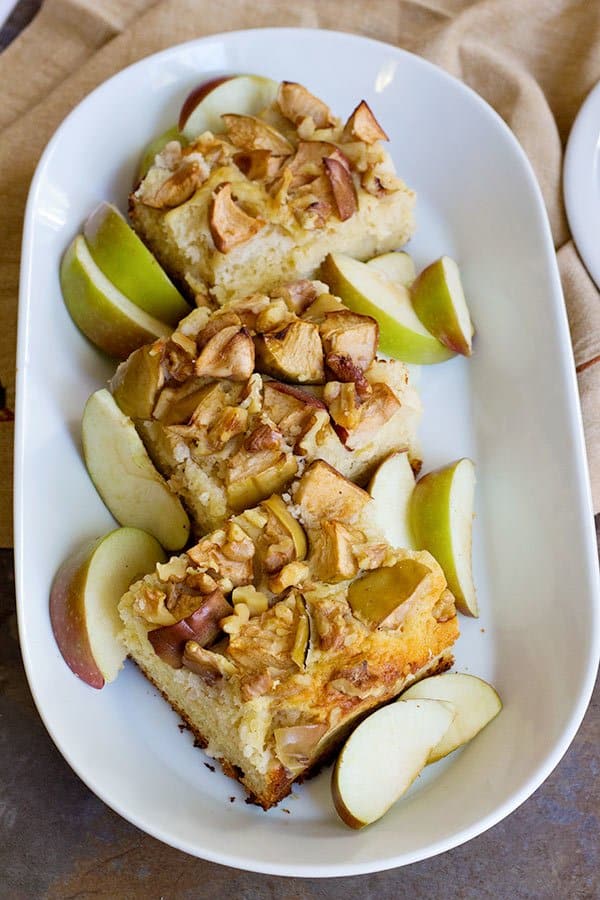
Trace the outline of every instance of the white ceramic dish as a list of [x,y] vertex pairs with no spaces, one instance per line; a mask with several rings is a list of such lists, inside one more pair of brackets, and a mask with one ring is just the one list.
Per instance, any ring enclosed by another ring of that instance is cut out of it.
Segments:
[[590,274],[600,290],[600,245],[598,238],[600,231],[600,82],[590,93],[579,111],[570,133],[565,155],[563,171],[563,190],[567,215],[572,234],[580,255]]
[[[216,36],[175,47],[132,66],[98,88],[70,114],[47,147],[31,187],[24,235],[19,328],[15,514],[20,642],[31,688],[45,725],[68,762],[97,795],[136,825],[175,847],[217,862],[269,873],[306,876],[351,875],[403,865],[447,850],[492,826],[525,800],[553,769],[571,741],[587,706],[598,660],[598,586],[590,500],[575,378],[561,290],[544,209],[532,172],[516,140],[489,107],[471,91],[430,64],[390,46],[344,34],[303,30],[266,30]],[[424,772],[409,794],[383,820],[357,834],[345,828],[332,811],[326,773],[296,790],[295,796],[268,814],[244,803],[238,785],[204,766],[205,758],[178,729],[176,716],[130,663],[115,684],[98,693],[77,680],[64,665],[51,634],[47,596],[56,567],[79,543],[114,526],[88,478],[79,453],[79,421],[87,395],[107,380],[113,368],[80,336],[62,305],[58,280],[59,258],[91,208],[103,197],[124,206],[140,147],[172,122],[187,91],[209,73],[248,71],[305,82],[344,116],[364,96],[389,132],[398,170],[418,192],[419,231],[410,246],[419,266],[445,252],[459,259],[478,334],[474,357],[424,369],[420,383],[426,412],[422,431],[426,469],[466,454],[477,460],[479,482],[475,536],[475,571],[483,614],[478,622],[462,618],[462,635],[456,649],[457,667],[493,681],[504,700],[504,711],[469,747]]]

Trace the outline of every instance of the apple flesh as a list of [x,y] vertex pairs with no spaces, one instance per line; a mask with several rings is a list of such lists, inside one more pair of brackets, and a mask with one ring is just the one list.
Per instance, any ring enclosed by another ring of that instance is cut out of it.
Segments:
[[148,344],[137,350],[124,362],[119,365],[110,383],[110,388],[114,398],[122,412],[133,419],[150,419],[155,406],[157,396],[162,380],[161,375],[162,351],[159,344]]
[[189,520],[179,500],[155,468],[131,420],[121,411],[108,390],[102,389],[91,395],[85,406],[82,423],[82,437],[85,462],[92,481],[107,507],[120,524],[138,527],[154,535],[163,546],[170,550],[177,550],[184,546],[189,536]]
[[408,363],[429,364],[445,361],[456,354],[439,342],[423,325],[413,309],[408,288],[391,282],[373,267],[342,254],[330,254],[323,263],[321,276],[335,295],[339,296],[352,311],[373,317],[378,321],[380,330],[379,348],[384,353]]
[[416,276],[415,264],[411,256],[406,251],[392,251],[373,258],[368,261],[367,265],[375,270],[393,283],[409,288],[413,282]]
[[451,705],[440,701],[426,700],[403,700],[375,711],[357,727],[344,746],[334,768],[332,779],[332,793],[335,809],[342,820],[352,828],[358,829],[379,819],[407,790],[424,767],[433,747],[437,745],[452,723],[454,711]]
[[224,130],[224,124],[221,117],[223,114],[258,115],[276,99],[278,83],[268,78],[255,75],[238,75],[215,78],[196,87],[188,96],[182,106],[179,119],[179,130],[188,141],[192,141],[208,130],[216,134]]
[[502,707],[502,703],[496,691],[490,684],[475,676],[461,673],[446,673],[427,678],[411,686],[402,696],[402,700],[415,699],[432,699],[450,702],[455,710],[455,717],[447,732],[431,751],[427,762],[432,763],[444,757],[469,741],[500,713]]
[[292,540],[296,555],[296,559],[300,561],[305,559],[307,554],[307,540],[304,530],[297,520],[290,513],[280,495],[275,494],[263,501],[262,505],[270,511]]
[[126,657],[126,651],[118,636],[123,626],[118,613],[118,602],[133,582],[154,569],[157,563],[166,561],[165,553],[155,538],[139,529],[127,527],[118,529],[82,547],[61,565],[54,579],[50,594],[50,616],[52,628],[61,653],[69,668],[85,683],[98,689],[115,679]]
[[220,620],[232,614],[233,609],[219,589],[212,592],[214,593],[199,598],[199,607],[191,615],[171,625],[161,627],[149,631],[147,637],[157,655],[165,662],[173,668],[181,668],[183,664],[183,655],[187,641],[194,641],[201,647],[205,647],[214,642],[221,632]]
[[368,627],[373,629],[383,627],[393,628],[402,620],[404,613],[403,604],[425,592],[429,591],[431,583],[431,569],[411,557],[397,561],[393,566],[380,568],[366,572],[350,584],[347,597],[353,615]]
[[60,270],[60,280],[64,302],[74,322],[82,333],[96,346],[110,356],[119,359],[125,359],[137,348],[157,338],[170,336],[171,328],[142,310],[117,289],[94,262],[83,236],[79,235],[75,238],[62,259]]
[[478,606],[472,571],[472,531],[475,479],[475,468],[471,459],[463,458],[445,467],[429,473],[418,481],[412,494],[410,504],[410,519],[412,531],[417,548],[428,550],[435,558],[443,570],[449,587],[456,599],[457,608],[463,613],[478,617]]
[[101,202],[88,218],[84,226],[84,235],[87,246],[95,263],[116,288],[137,306],[153,317],[174,327],[191,309],[153,256],[117,209],[107,202]]
[[451,350],[467,356],[471,356],[474,330],[465,298],[459,269],[455,261],[447,256],[443,256],[423,270],[411,286],[411,296],[414,309],[420,320],[435,337]]
[[374,502],[375,520],[390,545],[396,548],[415,549],[411,531],[409,511],[411,498],[415,485],[415,477],[406,452],[398,452],[390,456],[382,462],[371,479],[368,489]]

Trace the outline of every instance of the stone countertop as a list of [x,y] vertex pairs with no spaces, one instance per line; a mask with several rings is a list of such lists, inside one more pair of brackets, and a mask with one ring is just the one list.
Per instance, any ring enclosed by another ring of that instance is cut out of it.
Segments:
[[[290,879],[246,873],[196,859],[164,845],[130,825],[96,798],[71,770],[53,744],[36,711],[26,682],[17,640],[12,552],[0,550],[0,874],[0,897],[9,900],[31,900],[35,898],[105,898],[109,900],[170,900],[232,897],[247,900],[296,900],[344,897],[348,900],[384,900],[388,898],[512,898],[590,900],[600,897],[600,686],[597,682],[592,701],[576,739],[555,771],[531,798],[503,822],[467,844],[425,862],[382,873],[343,879]],[[0,49],[8,44],[35,14],[41,0],[23,0],[0,32]]]

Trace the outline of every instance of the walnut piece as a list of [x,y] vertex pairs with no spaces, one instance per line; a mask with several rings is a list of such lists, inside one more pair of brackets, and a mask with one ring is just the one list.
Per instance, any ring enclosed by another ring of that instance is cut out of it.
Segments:
[[197,376],[209,376],[217,378],[228,378],[234,381],[246,381],[252,374],[254,369],[255,353],[253,341],[246,329],[235,325],[231,325],[224,328],[212,337],[203,348],[195,363],[195,371]]
[[285,156],[290,155],[294,152],[293,147],[290,143],[280,132],[260,119],[253,116],[246,116],[238,114],[225,114],[221,117],[225,125],[230,141],[242,151],[266,150],[276,156]]
[[303,120],[310,117],[318,130],[335,124],[335,120],[328,106],[322,101],[311,93],[303,86],[297,83],[284,81],[280,85],[277,96],[277,103],[284,117],[297,125]]
[[231,183],[225,182],[214,191],[209,210],[209,227],[216,249],[224,254],[229,252],[237,246],[246,242],[261,230],[265,223],[261,220],[248,215],[236,204],[232,196]]
[[263,423],[255,428],[246,438],[244,442],[245,449],[252,453],[268,449],[274,449],[280,447],[282,440],[282,434],[267,424]]
[[234,586],[249,584],[253,581],[253,558],[255,551],[255,547],[252,541],[240,527],[230,521],[224,530],[215,532],[187,551],[187,555],[194,564],[215,578],[228,578]]
[[349,141],[356,140],[361,141],[367,144],[372,144],[379,140],[389,140],[387,135],[380,126],[367,103],[363,100],[356,107],[349,118],[344,127],[343,134],[343,138]]
[[196,160],[191,161],[185,161],[163,182],[154,195],[149,196],[143,195],[142,202],[147,206],[158,209],[167,209],[177,207],[190,199],[207,177],[207,173]]
[[308,576],[310,571],[308,565],[302,562],[294,561],[283,566],[280,571],[269,579],[269,588],[273,593],[277,594],[281,593],[291,586],[299,586]]
[[356,365],[350,357],[343,354],[329,353],[326,357],[326,366],[328,374],[331,373],[338,382],[347,383],[354,383],[358,397],[362,400],[372,392],[372,388],[363,371],[360,367]]

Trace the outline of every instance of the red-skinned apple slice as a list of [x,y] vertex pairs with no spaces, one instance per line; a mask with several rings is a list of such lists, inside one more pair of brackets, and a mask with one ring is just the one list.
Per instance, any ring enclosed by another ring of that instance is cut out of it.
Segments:
[[115,679],[126,656],[126,651],[118,636],[122,626],[117,607],[122,596],[137,578],[151,571],[158,562],[166,562],[165,552],[155,538],[139,529],[127,527],[117,529],[98,539],[87,544],[67,559],[60,567],[53,582],[50,595],[50,616],[53,631],[61,653],[70,669],[87,684],[98,689]]
[[179,130],[187,140],[192,141],[206,131],[216,133],[224,130],[224,124],[221,118],[222,114],[257,115],[275,100],[279,84],[265,77],[254,75],[238,75],[236,76],[222,76],[206,82],[196,87],[188,96],[182,106],[179,119]]

